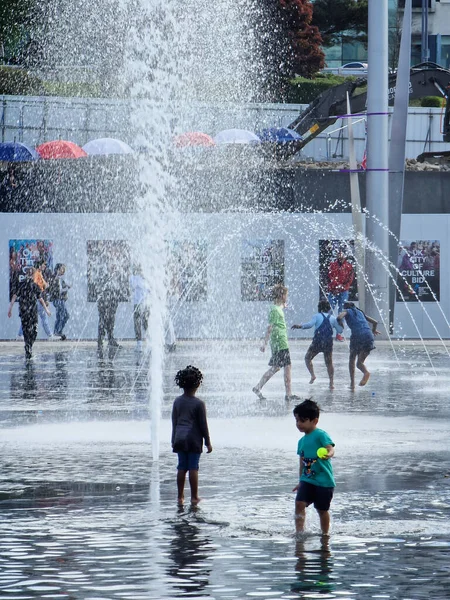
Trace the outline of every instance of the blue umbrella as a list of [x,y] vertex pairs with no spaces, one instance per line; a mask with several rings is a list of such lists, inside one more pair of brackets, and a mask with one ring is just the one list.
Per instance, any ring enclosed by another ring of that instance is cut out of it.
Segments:
[[36,150],[22,143],[18,142],[4,142],[0,144],[0,161],[15,162],[21,162],[37,160],[40,158]]
[[258,135],[263,142],[274,142],[283,143],[290,142],[298,140],[302,140],[302,138],[295,130],[287,128],[281,127],[273,127],[271,128],[263,129]]

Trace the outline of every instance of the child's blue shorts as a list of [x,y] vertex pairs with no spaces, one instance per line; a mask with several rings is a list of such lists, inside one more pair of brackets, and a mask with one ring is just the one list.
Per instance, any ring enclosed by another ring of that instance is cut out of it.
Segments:
[[301,480],[298,490],[297,489],[296,501],[304,502],[308,505],[314,503],[315,510],[328,511],[333,497],[334,487],[326,487],[315,485]]
[[201,454],[200,453],[186,452],[178,452],[178,464],[177,469],[182,471],[199,470],[199,462]]

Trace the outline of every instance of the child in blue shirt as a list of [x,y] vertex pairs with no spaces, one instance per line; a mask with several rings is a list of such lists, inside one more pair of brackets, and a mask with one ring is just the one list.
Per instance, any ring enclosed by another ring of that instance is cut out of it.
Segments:
[[[329,459],[334,456],[334,443],[326,432],[317,428],[320,412],[319,406],[312,400],[308,399],[295,407],[293,411],[298,431],[305,434],[299,441],[297,453],[299,457],[299,484],[292,490],[297,492],[295,506],[296,533],[303,532],[305,523],[306,509],[312,502],[319,515],[322,534],[328,535],[330,523],[329,509],[333,495],[335,484],[332,465]],[[328,454],[320,459],[317,453],[319,448],[326,448]]]
[[318,312],[309,322],[292,326],[292,329],[308,329],[315,326],[314,336],[305,356],[305,364],[311,376],[309,384],[313,384],[316,378],[312,362],[316,355],[323,352],[325,364],[328,372],[330,390],[334,390],[334,367],[332,358],[333,342],[333,327],[337,334],[342,334],[343,328],[331,313],[331,306],[327,299],[319,300],[318,307]]

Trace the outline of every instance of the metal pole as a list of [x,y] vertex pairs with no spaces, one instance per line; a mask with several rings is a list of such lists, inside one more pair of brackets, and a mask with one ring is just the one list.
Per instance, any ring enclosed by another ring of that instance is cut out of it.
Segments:
[[421,44],[421,62],[428,62],[429,58],[428,39],[428,0],[422,0],[422,21]]
[[368,242],[366,249],[366,269],[369,288],[366,292],[365,299],[366,313],[380,322],[379,330],[388,336],[389,304],[388,275],[380,255],[389,256],[389,246],[388,223],[389,219],[388,206],[389,184],[388,153],[388,0],[369,0],[368,47],[368,89],[367,102],[368,126],[367,159],[366,193],[367,201],[366,234]]
[[[410,71],[412,14],[412,0],[406,0],[403,19],[402,33],[396,82],[396,88],[392,121],[389,163],[390,172],[389,187],[389,228],[393,235],[389,240],[389,255],[391,263],[396,267],[398,258],[398,240],[400,240],[404,189],[407,120],[408,114]],[[390,281],[390,311],[391,331],[393,331],[396,296],[396,287],[394,282],[398,279],[394,268],[392,272],[394,279]]]

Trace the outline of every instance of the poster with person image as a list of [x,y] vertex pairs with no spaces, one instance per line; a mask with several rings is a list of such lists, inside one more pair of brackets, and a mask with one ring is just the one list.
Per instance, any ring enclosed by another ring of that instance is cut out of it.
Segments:
[[130,246],[127,241],[119,240],[87,240],[87,264],[88,302],[96,302],[102,294],[113,294],[115,299],[119,302],[128,302],[130,299],[130,291],[131,257]]
[[344,291],[348,288],[348,300],[353,302],[358,301],[358,291],[356,273],[356,268],[354,240],[319,240],[319,297],[327,297],[330,293],[335,294]]
[[207,275],[208,271],[207,258],[207,246],[206,242],[200,241],[187,241],[173,240],[168,243],[168,262],[167,266],[168,274],[168,296],[178,300],[190,302],[198,302],[207,300]]
[[284,284],[285,270],[285,249],[284,240],[252,239],[254,240],[243,240],[241,247],[241,299],[244,301],[272,301],[272,288],[277,284]]
[[436,240],[407,240],[399,243],[397,265],[399,272],[397,275],[397,295],[396,300],[400,302],[432,302],[440,300],[440,241]]
[[53,270],[53,242],[49,240],[24,240],[9,240],[9,292],[10,300],[14,293],[16,293],[18,284],[25,279],[30,269],[43,261],[46,263],[46,272]]

